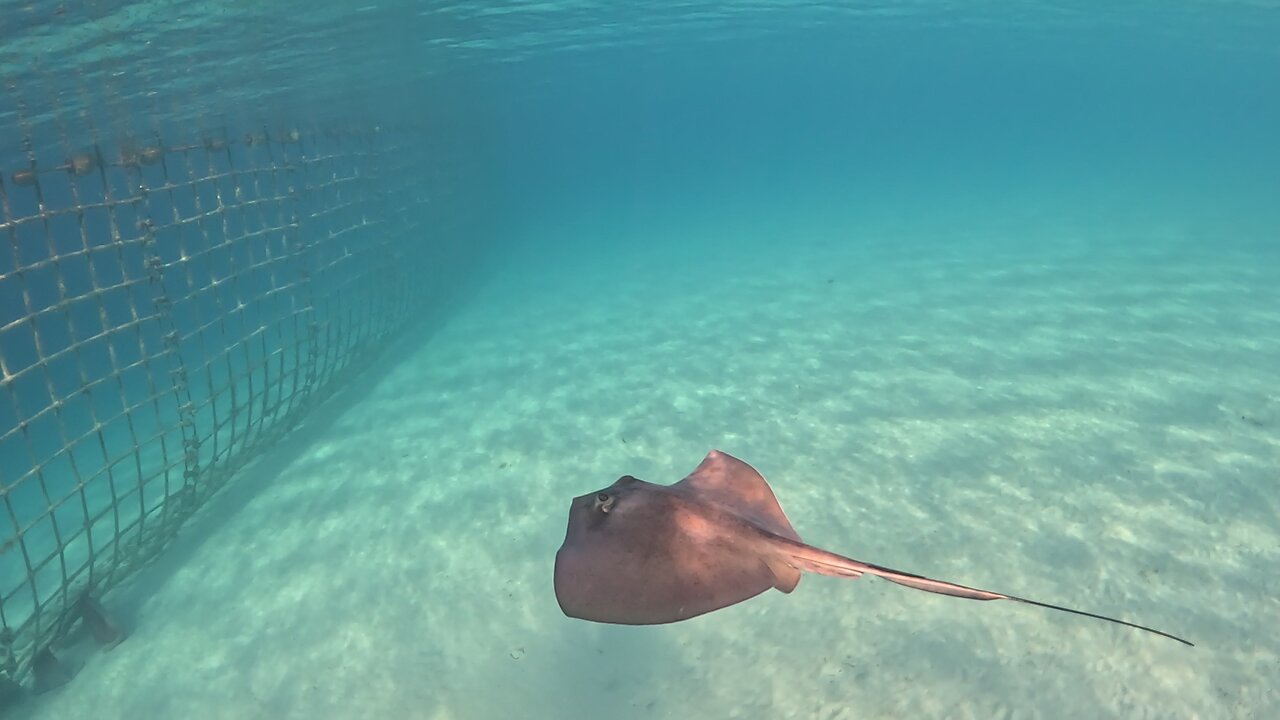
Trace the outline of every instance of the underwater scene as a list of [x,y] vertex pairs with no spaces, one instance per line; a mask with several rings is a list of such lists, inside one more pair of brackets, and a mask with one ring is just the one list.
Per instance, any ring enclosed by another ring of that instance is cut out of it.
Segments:
[[1280,110],[1280,3],[1273,0],[710,2],[387,2],[184,0],[0,0],[0,694],[0,718],[420,718],[426,720],[1044,718],[1280,718]]

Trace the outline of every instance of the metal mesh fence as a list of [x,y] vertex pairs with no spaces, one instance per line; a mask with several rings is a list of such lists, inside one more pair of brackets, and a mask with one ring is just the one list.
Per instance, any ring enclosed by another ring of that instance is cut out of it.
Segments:
[[378,46],[341,20],[350,8],[336,3],[322,14],[314,3],[205,3],[183,0],[70,0],[54,3],[0,0],[0,550],[0,710],[21,688],[58,674],[54,653],[87,634],[102,634],[99,611],[122,580],[154,557],[214,492],[303,417],[426,306],[447,298],[471,252],[455,225],[454,166],[420,127],[390,129],[350,116],[354,106],[373,116],[361,78],[385,77],[366,49]]
[[238,469],[298,421],[357,361],[409,320],[432,287],[419,275],[442,254],[442,247],[413,236],[421,226],[419,195],[390,193],[384,172],[403,173],[403,153],[374,126],[224,128],[183,143],[159,136],[91,145],[49,160],[27,144],[25,165],[4,169],[0,188],[0,511],[0,681],[25,683],[47,649],[77,626],[97,599],[163,548],[181,524]]

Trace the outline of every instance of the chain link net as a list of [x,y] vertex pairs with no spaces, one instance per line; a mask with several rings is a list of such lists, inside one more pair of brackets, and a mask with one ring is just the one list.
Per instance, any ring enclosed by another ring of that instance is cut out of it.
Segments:
[[[445,239],[447,183],[438,163],[371,122],[316,120],[290,124],[277,101],[265,122],[217,115],[215,123],[192,108],[219,87],[188,84],[186,92],[148,92],[161,65],[103,56],[58,73],[0,52],[0,231],[0,621],[0,695],[29,682],[44,653],[92,618],[99,599],[162,550],[189,517],[240,469],[291,427],[440,294],[464,254]],[[20,7],[0,0],[0,30],[40,35]],[[112,3],[85,3],[89,16]],[[11,34],[0,51],[24,40]]]

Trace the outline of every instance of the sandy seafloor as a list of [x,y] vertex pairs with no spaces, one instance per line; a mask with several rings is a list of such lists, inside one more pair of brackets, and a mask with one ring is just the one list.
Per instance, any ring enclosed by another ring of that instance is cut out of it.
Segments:
[[[1280,717],[1280,382],[1280,254],[1268,244],[1165,229],[1066,227],[1000,238],[845,238],[835,231],[720,241],[700,245],[697,227],[662,250],[552,252],[500,262],[464,305],[363,379],[214,501],[161,561],[108,599],[133,630],[119,648],[89,654],[75,682],[20,711],[25,718],[523,718],[1267,718]],[[714,446],[760,468],[806,541],[871,562],[1146,623],[1193,639],[1195,648],[1106,623],[1005,602],[982,603],[930,595],[869,578],[853,581],[809,576],[791,596],[775,592],[687,623],[643,628],[594,625],[562,617],[552,591],[552,560],[564,532],[568,500],[628,473],[659,483],[679,480]]]

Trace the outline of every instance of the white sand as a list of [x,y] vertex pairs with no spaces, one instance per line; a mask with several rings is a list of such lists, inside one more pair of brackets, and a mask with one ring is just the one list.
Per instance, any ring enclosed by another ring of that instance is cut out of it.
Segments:
[[[27,718],[611,718],[1259,718],[1280,716],[1280,501],[1280,256],[1209,242],[1140,251],[1141,236],[1098,237],[1063,229],[1053,251],[1021,251],[959,238],[925,258],[874,237],[767,238],[770,250],[739,252],[731,246],[509,260],[448,323],[327,411],[220,497],[163,560],[107,602],[125,613],[133,635],[110,653],[92,653],[74,683],[37,701]],[[568,621],[555,606],[551,570],[571,497],[607,485],[624,472],[661,483],[682,478],[712,446],[738,455],[762,470],[805,540],[871,562],[1143,622],[1191,638],[1196,648],[1110,624],[1010,603],[980,603],[930,595],[878,581],[807,577],[791,597],[776,593],[686,623],[642,629]]]

